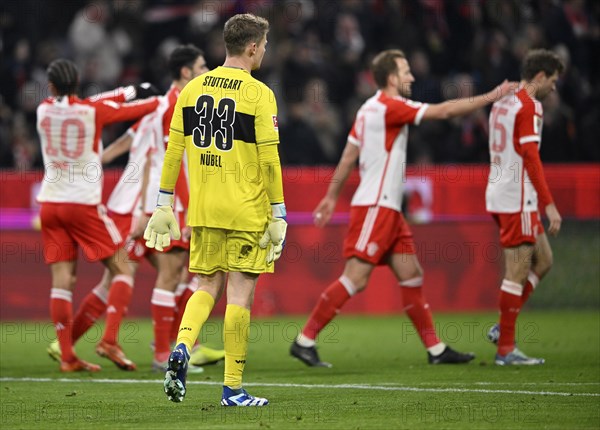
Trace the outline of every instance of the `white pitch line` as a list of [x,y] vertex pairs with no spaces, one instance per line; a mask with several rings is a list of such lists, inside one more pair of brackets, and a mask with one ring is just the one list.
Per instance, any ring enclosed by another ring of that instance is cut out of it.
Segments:
[[[511,394],[565,396],[600,397],[600,393],[579,393],[544,391],[518,390],[506,390],[455,388],[432,388],[401,386],[389,386],[358,384],[304,384],[282,383],[245,383],[245,386],[266,387],[297,388],[349,389],[364,390],[387,391],[421,392],[444,393],[450,392],[457,393]],[[161,384],[162,380],[113,379],[79,379],[59,378],[55,379],[51,378],[24,378],[2,377],[0,382],[45,382],[78,383],[131,384]],[[188,381],[187,385],[223,385],[219,382],[198,381]]]
[[[514,385],[517,384],[521,385],[538,386],[599,386],[600,382],[506,382],[496,381],[492,382],[480,381],[478,382],[472,382],[473,385],[486,386]],[[439,385],[439,382],[421,382],[416,385],[422,386],[435,385]],[[464,382],[447,382],[447,381],[443,383],[446,385],[464,385]],[[392,383],[380,383],[380,385],[387,386],[395,386],[398,384]]]
[[[589,386],[596,385],[596,386],[600,385],[600,382],[518,382],[518,384],[523,385],[531,385],[536,386],[549,385],[572,386]],[[474,382],[473,385],[514,385],[514,382]]]

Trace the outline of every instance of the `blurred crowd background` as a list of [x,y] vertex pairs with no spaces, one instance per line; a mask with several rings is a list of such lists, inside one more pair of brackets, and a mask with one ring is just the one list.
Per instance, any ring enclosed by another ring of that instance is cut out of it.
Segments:
[[[54,58],[65,57],[76,61],[82,74],[81,95],[86,96],[122,85],[150,81],[165,92],[171,82],[166,61],[172,49],[180,43],[192,43],[203,49],[210,69],[221,65],[225,56],[221,30],[226,19],[235,13],[250,12],[266,17],[272,23],[264,66],[255,75],[274,90],[278,100],[282,163],[289,165],[336,164],[357,109],[376,89],[368,67],[373,55],[386,48],[400,48],[406,52],[415,78],[412,99],[431,103],[488,91],[504,79],[519,80],[520,62],[530,48],[550,48],[562,57],[567,66],[555,92],[544,101],[544,122],[541,154],[543,162],[567,162],[600,161],[600,2],[589,0],[447,0],[224,0],[100,0],[88,3],[78,0],[3,0],[0,7],[1,51],[0,88],[0,168],[29,169],[43,166],[35,124],[35,108],[48,95],[44,70]],[[433,121],[411,129],[409,144],[409,163],[488,163],[488,111],[483,109],[463,118],[447,121]],[[127,129],[126,123],[107,127],[102,140],[105,146]]]

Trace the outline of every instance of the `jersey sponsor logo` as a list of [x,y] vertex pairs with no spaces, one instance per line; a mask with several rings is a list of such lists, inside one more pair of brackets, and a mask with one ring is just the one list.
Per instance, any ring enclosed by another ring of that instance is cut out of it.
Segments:
[[236,360],[234,361],[238,364],[245,364],[246,362],[246,360]]
[[278,120],[276,115],[272,115],[272,118],[275,132],[276,131],[278,131]]

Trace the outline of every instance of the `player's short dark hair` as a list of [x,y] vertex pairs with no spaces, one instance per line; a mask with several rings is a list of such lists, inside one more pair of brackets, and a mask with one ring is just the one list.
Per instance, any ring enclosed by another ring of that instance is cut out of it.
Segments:
[[383,51],[377,55],[376,55],[371,64],[371,68],[375,82],[379,88],[384,88],[387,84],[387,80],[389,75],[398,71],[398,67],[396,61],[399,58],[406,58],[406,57],[403,51],[396,49],[391,49]]
[[47,69],[47,75],[49,82],[53,84],[59,96],[74,94],[76,93],[79,82],[79,72],[76,65],[72,61],[65,59],[57,59],[50,63]]
[[544,72],[547,78],[555,73],[555,72],[562,73],[564,69],[564,64],[557,54],[551,51],[544,49],[537,49],[529,52],[526,56],[522,63],[521,76],[523,80],[530,81],[540,72]]
[[269,24],[267,20],[261,17],[256,16],[252,14],[247,13],[245,14],[238,14],[228,19],[225,24],[223,34],[226,50],[229,55],[239,55],[243,53],[247,45],[252,42],[259,44],[269,30]]
[[204,56],[204,52],[193,44],[188,44],[186,45],[179,45],[174,49],[169,57],[168,64],[170,72],[175,79],[181,78],[181,68],[186,66],[192,68],[198,57]]

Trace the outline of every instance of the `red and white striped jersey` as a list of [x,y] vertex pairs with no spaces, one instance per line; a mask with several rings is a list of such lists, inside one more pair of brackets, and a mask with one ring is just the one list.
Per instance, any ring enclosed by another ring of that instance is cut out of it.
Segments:
[[515,94],[506,96],[493,104],[489,121],[489,146],[491,163],[486,194],[486,205],[487,211],[495,213],[507,213],[530,212],[538,210],[538,195],[525,166],[523,155],[523,144],[536,143],[538,152],[541,145],[541,135],[543,120],[543,111],[541,103],[530,96],[524,88]]
[[367,100],[361,107],[358,112],[353,126],[348,137],[348,142],[360,148],[359,163],[360,183],[351,202],[351,206],[381,206],[400,211],[401,209],[406,166],[406,155],[409,124],[419,125],[428,105],[400,97],[389,97],[379,90],[375,95]]
[[109,97],[110,93],[81,100],[75,96],[53,97],[45,100],[37,107],[37,129],[40,136],[45,171],[45,175],[38,198],[38,202],[60,202],[96,205],[101,203],[103,174],[100,158],[102,149],[101,136],[103,126],[110,123],[136,119],[154,110],[159,102],[154,98],[131,103],[119,103],[125,101],[125,92],[112,92],[113,96]]

